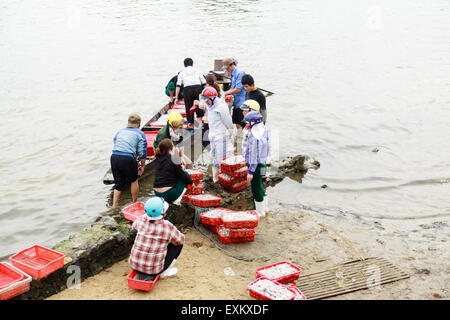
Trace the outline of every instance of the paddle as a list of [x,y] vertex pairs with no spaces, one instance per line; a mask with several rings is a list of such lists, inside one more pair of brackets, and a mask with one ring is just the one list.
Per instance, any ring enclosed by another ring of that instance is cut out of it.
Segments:
[[[231,78],[223,74],[215,72],[216,71],[211,71],[212,73],[217,75],[222,76],[227,79],[231,80]],[[266,92],[270,95],[275,94],[272,92],[259,87],[256,87],[260,90]]]

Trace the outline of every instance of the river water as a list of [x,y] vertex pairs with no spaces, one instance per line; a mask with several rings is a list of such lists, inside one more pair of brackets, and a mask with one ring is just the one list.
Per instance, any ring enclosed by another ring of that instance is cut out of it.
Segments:
[[[279,157],[306,153],[322,164],[318,171],[310,170],[302,182],[285,195],[286,204],[326,213],[346,212],[365,217],[399,220],[432,217],[448,217],[450,213],[450,150],[448,141],[450,116],[450,1],[388,0],[222,1],[205,0],[125,1],[72,1],[0,1],[0,257],[5,257],[23,248],[37,243],[49,246],[88,226],[96,216],[110,206],[111,186],[102,185],[102,177],[108,168],[113,136],[124,125],[129,114],[136,111],[148,119],[166,103],[164,88],[167,82],[182,66],[184,57],[193,57],[196,67],[205,71],[212,70],[214,59],[232,56],[239,60],[238,66],[254,76],[256,84],[276,93],[267,99],[270,130],[279,137]],[[152,183],[145,180],[140,198]],[[123,196],[122,205],[130,198]]]

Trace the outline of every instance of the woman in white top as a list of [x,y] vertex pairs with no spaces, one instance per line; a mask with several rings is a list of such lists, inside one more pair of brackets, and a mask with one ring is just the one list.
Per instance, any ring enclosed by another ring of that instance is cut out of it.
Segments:
[[[198,100],[206,81],[203,75],[198,70],[193,67],[193,60],[190,58],[185,58],[184,63],[185,69],[179,73],[176,86],[176,94],[175,92],[176,101],[177,103],[180,90],[182,83],[184,87],[183,92],[186,112],[186,116],[189,123],[189,128],[192,129],[194,128],[194,115],[189,112],[193,104],[194,100]],[[202,118],[204,114],[203,110],[197,108],[196,112],[198,118]]]

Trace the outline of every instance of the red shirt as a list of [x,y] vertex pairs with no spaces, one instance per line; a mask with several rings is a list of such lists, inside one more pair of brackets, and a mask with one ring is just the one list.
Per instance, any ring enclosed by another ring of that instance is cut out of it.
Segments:
[[170,242],[175,245],[179,245],[183,244],[185,237],[171,222],[163,219],[154,221],[150,221],[147,215],[145,214],[135,220],[132,226],[133,229],[137,230],[137,234],[129,259],[130,266],[136,271],[152,275],[160,273],[163,269],[164,265],[164,261],[167,253],[167,247]]

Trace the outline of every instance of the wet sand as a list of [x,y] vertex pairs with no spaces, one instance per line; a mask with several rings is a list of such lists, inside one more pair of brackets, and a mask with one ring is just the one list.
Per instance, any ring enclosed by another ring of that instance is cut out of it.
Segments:
[[[95,276],[89,278],[82,282],[81,289],[68,289],[49,298],[50,300],[67,299],[132,299],[141,300],[194,299],[198,300],[207,299],[253,299],[248,295],[247,286],[254,278],[254,272],[258,267],[284,260],[288,260],[302,267],[304,274],[321,271],[344,262],[364,257],[383,257],[410,275],[409,279],[402,280],[368,290],[364,290],[335,297],[330,299],[448,299],[450,279],[448,273],[450,265],[448,242],[448,222],[439,222],[424,221],[417,231],[399,231],[395,221],[384,221],[370,220],[344,214],[330,216],[303,210],[287,210],[273,203],[273,209],[269,216],[261,220],[256,230],[255,243],[248,244],[249,255],[256,260],[246,261],[233,258],[218,248],[195,229],[186,230],[186,242],[177,263],[178,272],[176,276],[159,280],[151,293],[141,292],[128,288],[126,277],[130,270],[128,263],[124,260]],[[231,268],[233,273],[224,272],[225,268]],[[235,251],[241,254],[243,248]],[[259,252],[267,252],[263,257]],[[238,243],[226,246],[239,246]],[[236,252],[231,248],[228,253]]]

